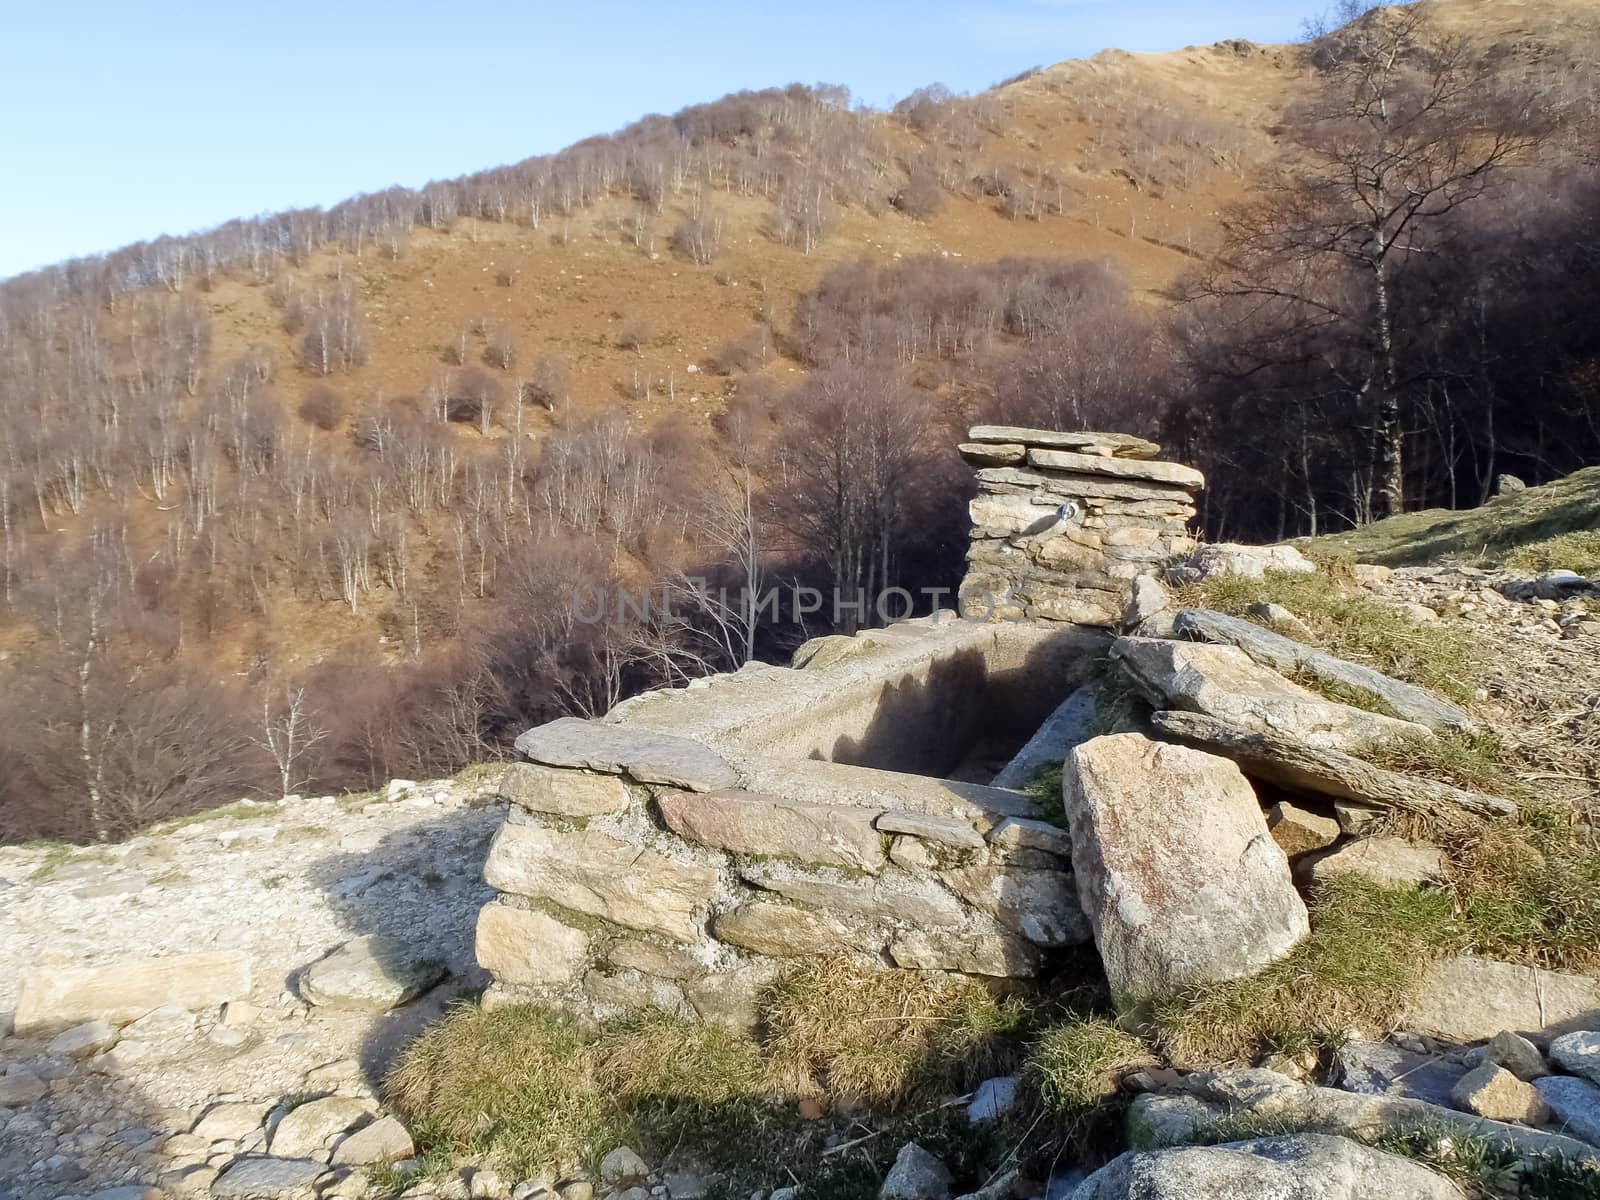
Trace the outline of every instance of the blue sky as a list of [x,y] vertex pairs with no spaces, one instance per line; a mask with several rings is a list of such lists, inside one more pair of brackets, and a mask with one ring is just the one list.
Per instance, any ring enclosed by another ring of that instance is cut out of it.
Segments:
[[352,194],[455,175],[559,148],[585,136],[743,88],[821,81],[847,84],[860,100],[879,106],[931,81],[972,92],[1027,67],[1116,47],[1157,51],[1233,37],[1275,42],[1291,38],[1314,1],[1012,0],[815,0],[809,3],[577,1],[487,0],[451,5],[394,0],[256,0],[251,4],[163,0],[10,0],[0,28],[0,277],[76,255],[290,207],[331,204]]

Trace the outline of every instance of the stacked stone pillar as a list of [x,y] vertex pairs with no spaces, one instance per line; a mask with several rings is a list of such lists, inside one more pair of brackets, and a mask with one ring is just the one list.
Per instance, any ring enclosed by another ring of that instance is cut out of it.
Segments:
[[1193,551],[1195,544],[1187,529],[1195,514],[1194,491],[1204,486],[1204,476],[1192,467],[1155,460],[1160,448],[1152,442],[1122,434],[1074,433],[1000,426],[976,426],[960,451],[977,469],[979,492],[969,508],[973,527],[961,597],[962,614],[975,619],[1056,621],[1110,627],[1119,624],[1135,579]]

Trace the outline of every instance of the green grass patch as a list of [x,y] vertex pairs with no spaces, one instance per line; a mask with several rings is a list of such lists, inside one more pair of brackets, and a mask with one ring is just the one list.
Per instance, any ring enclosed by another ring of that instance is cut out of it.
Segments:
[[[673,1152],[723,1176],[732,1197],[757,1187],[804,1182],[811,1197],[870,1200],[900,1145],[914,1136],[977,1184],[1020,1139],[971,1125],[947,1097],[1021,1060],[1034,1011],[1019,998],[994,995],[975,980],[938,974],[880,971],[841,962],[807,963],[775,988],[766,1009],[767,1036],[760,1042],[655,1012],[587,1027],[557,1012],[533,1007],[459,1008],[412,1043],[386,1082],[386,1093],[432,1162],[475,1157],[527,1178],[542,1168],[594,1170],[598,1158],[619,1144],[632,1144],[657,1163]],[[823,1155],[829,1136],[859,1137],[868,1114],[883,1132],[847,1155]],[[804,1097],[853,1116],[850,1121],[804,1120],[796,1105]]]
[[1505,565],[1509,568],[1531,574],[1542,574],[1554,570],[1567,569],[1590,578],[1600,573],[1600,530],[1586,529],[1571,532],[1520,547],[1507,555]]
[[161,836],[199,824],[219,820],[245,820],[263,817],[276,812],[276,805],[245,800],[205,810],[159,823],[144,831],[143,836]]
[[933,973],[874,971],[843,960],[824,960],[788,974],[772,990],[765,1009],[772,1077],[779,1091],[794,1096],[827,1095],[841,1102],[895,1110],[939,1092],[968,1086],[1013,1067],[1031,1016],[1028,1004],[1019,996],[999,997],[974,978]]
[[1407,739],[1366,747],[1359,756],[1375,765],[1402,773],[1428,778],[1460,788],[1518,800],[1527,798],[1530,791],[1507,764],[1505,751],[1499,739],[1491,733],[1442,732],[1434,736]]
[[1180,591],[1180,603],[1247,618],[1252,604],[1275,603],[1288,608],[1310,627],[1321,649],[1434,691],[1458,703],[1472,703],[1492,658],[1491,649],[1467,630],[1445,622],[1418,623],[1398,611],[1341,582],[1337,574],[1321,571],[1314,574],[1270,572],[1258,580],[1235,575],[1220,576]]
[[[1526,551],[1529,562],[1538,561],[1539,545],[1550,546],[1576,531],[1592,531],[1600,527],[1600,468],[1587,468],[1546,485],[1502,496],[1479,508],[1464,510],[1430,510],[1399,515],[1351,531],[1299,543],[1304,551],[1337,551],[1358,561],[1392,566],[1425,565],[1451,561],[1477,565],[1499,565]],[[1556,562],[1551,565],[1583,572],[1585,568],[1568,562]]]

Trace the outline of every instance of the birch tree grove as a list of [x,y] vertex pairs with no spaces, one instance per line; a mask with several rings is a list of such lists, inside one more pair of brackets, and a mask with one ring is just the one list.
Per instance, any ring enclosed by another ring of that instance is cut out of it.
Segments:
[[1352,385],[1355,400],[1372,424],[1372,515],[1381,516],[1404,510],[1406,419],[1402,393],[1415,367],[1397,330],[1397,295],[1421,256],[1437,252],[1459,212],[1484,198],[1506,168],[1531,155],[1541,138],[1528,98],[1509,93],[1484,58],[1466,40],[1439,32],[1426,4],[1376,12],[1329,36],[1333,42],[1322,49],[1326,75],[1314,99],[1287,114],[1295,151],[1258,200],[1237,209],[1227,223],[1227,243],[1202,287],[1206,295],[1250,299],[1282,325],[1314,328],[1355,348],[1362,363]]

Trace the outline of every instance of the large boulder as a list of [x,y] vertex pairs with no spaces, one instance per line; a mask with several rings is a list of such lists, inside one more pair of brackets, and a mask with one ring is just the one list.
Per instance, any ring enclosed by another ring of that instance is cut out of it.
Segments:
[[1146,998],[1190,983],[1247,976],[1283,956],[1309,932],[1307,912],[1291,880],[1287,858],[1272,838],[1253,790],[1232,762],[1183,747],[1155,743],[1137,733],[1097,738],[1073,750],[1064,770],[1064,793],[1080,902],[1090,921],[1111,986],[1119,998]]
[[1410,1161],[1342,1138],[1311,1133],[1208,1146],[1126,1153],[1091,1176],[1072,1193],[1071,1200],[1335,1200],[1371,1200],[1379,1196],[1417,1200],[1462,1200],[1464,1194],[1451,1182]]
[[1372,745],[1433,736],[1428,727],[1331,701],[1262,666],[1236,647],[1126,636],[1115,641],[1111,652],[1137,687],[1157,707],[1198,713],[1251,730],[1286,735],[1314,748],[1357,753]]
[[155,958],[127,959],[95,966],[40,963],[22,982],[14,1020],[15,1031],[21,1036],[59,1030],[99,1018],[114,1024],[128,1023],[162,1006],[204,1011],[249,996],[252,974],[248,958],[238,951],[220,951]]

